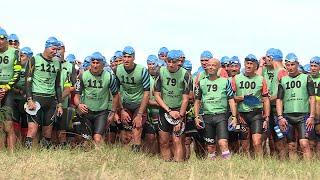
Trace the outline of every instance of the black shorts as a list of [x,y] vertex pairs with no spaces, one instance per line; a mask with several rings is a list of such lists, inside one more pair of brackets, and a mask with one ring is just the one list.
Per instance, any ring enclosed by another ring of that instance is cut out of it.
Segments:
[[204,138],[207,144],[214,144],[215,142],[216,137],[218,139],[216,140],[224,139],[228,139],[227,119],[225,113],[221,114],[211,115],[204,115],[203,118],[205,125],[204,131],[205,130]]
[[[24,109],[24,104],[26,103],[26,99],[21,97],[14,97],[14,106],[15,108],[13,110],[13,121],[18,123],[22,125],[20,126],[23,128],[27,128],[27,114]],[[19,95],[15,94],[13,94],[17,96]]]
[[155,123],[154,121],[154,123],[146,122],[143,127],[143,132],[144,136],[146,134],[158,134],[158,122]]
[[[171,134],[173,133],[174,125],[171,124],[166,120],[164,115],[165,113],[163,109],[160,109],[159,112],[160,117],[159,120],[158,130],[160,131],[167,132]],[[178,111],[177,109],[173,109],[174,111]]]
[[320,120],[316,120],[315,118],[315,122],[314,127],[310,133],[309,139],[317,142],[320,142]]
[[33,98],[33,100],[39,102],[39,103],[41,106],[41,108],[39,110],[36,115],[27,115],[28,121],[29,122],[33,122],[43,126],[49,126],[53,124],[56,120],[56,114],[55,116],[56,107],[57,103],[54,96],[48,97],[46,97],[34,95]]
[[90,130],[90,134],[98,134],[103,135],[105,128],[105,124],[106,124],[109,113],[109,111],[108,110],[96,111],[90,111],[89,109],[89,112],[80,116],[81,120],[80,120],[82,125],[83,124],[89,128]]
[[247,124],[247,125],[250,129],[250,132],[253,134],[262,134],[263,124],[262,110],[259,110],[261,109],[250,112],[240,112],[240,115],[244,120]]
[[15,108],[13,96],[13,92],[9,91],[1,101],[1,111],[5,113],[4,116],[5,114],[5,120],[11,120],[9,121],[13,120],[13,111]]
[[[306,128],[306,124],[305,122],[307,114],[301,113],[292,113],[288,114],[284,114],[284,116],[290,126],[289,127],[291,128],[288,128],[287,137],[288,141],[291,142],[296,141],[296,137],[299,139],[308,139],[308,136]],[[297,131],[297,137],[296,135],[295,131],[296,133]]]

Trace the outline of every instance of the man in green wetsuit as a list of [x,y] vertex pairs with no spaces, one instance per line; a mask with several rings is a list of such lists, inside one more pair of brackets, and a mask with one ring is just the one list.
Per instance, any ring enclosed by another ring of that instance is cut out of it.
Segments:
[[[91,64],[90,70],[85,71],[79,78],[77,81],[76,90],[75,100],[75,104],[79,112],[81,117],[83,117],[83,123],[90,128],[93,139],[98,147],[103,141],[102,136],[104,133],[106,123],[108,118],[113,119],[116,111],[117,103],[119,97],[118,90],[118,86],[115,78],[113,74],[103,69],[106,62],[105,58],[98,52],[96,52],[91,55]],[[108,110],[109,100],[108,102],[109,96],[113,96],[112,107],[110,113]]]
[[[227,128],[228,124],[227,118],[228,107],[228,103],[230,108],[232,116],[232,126],[236,126],[237,122],[236,115],[236,105],[234,99],[234,93],[232,89],[230,81],[228,79],[217,76],[217,73],[220,67],[220,63],[218,59],[209,59],[207,66],[207,70],[209,77],[201,80],[195,87],[195,121],[198,128],[204,128],[204,138],[206,142],[207,146],[208,154],[208,158],[214,160],[216,157],[215,153],[215,149],[216,139],[222,154],[222,158],[229,158],[231,154],[228,147],[228,132]],[[205,115],[202,116],[203,120],[200,117],[200,105]],[[205,125],[200,125],[202,120]]]
[[150,98],[148,103],[147,112],[148,114],[147,121],[144,126],[144,147],[146,151],[151,153],[154,154],[158,153],[158,142],[157,137],[158,133],[159,113],[159,105],[156,101],[154,95],[154,83],[158,73],[158,63],[159,59],[154,55],[149,55],[147,59],[148,73],[149,71],[150,77]]
[[54,37],[49,37],[45,44],[45,48],[44,53],[38,54],[31,58],[26,67],[26,72],[25,76],[26,80],[26,89],[27,105],[30,110],[36,110],[36,101],[40,104],[41,108],[36,115],[32,115],[28,114],[28,130],[25,145],[28,149],[32,147],[32,143],[38,131],[40,124],[42,127],[42,135],[43,137],[41,141],[41,146],[48,148],[51,146],[51,138],[52,134],[53,124],[57,116],[61,116],[63,112],[62,106],[61,77],[61,65],[60,61],[53,58],[56,56],[58,49],[60,45],[59,41]]
[[318,56],[314,56],[310,61],[310,74],[312,79],[314,83],[316,99],[315,117],[314,124],[314,128],[312,131],[310,138],[309,138],[311,150],[316,154],[319,159],[320,155],[320,73],[319,75],[320,67],[320,57]]
[[279,49],[271,48],[266,51],[266,56],[262,57],[259,62],[259,67],[256,74],[262,75],[266,79],[268,87],[270,103],[271,107],[270,108],[270,113],[269,126],[268,131],[263,133],[263,141],[264,151],[266,152],[267,148],[266,147],[266,142],[269,138],[269,147],[271,155],[278,155],[280,159],[286,158],[286,150],[285,146],[286,141],[284,137],[278,137],[274,129],[277,125],[275,122],[277,121],[276,106],[276,101],[279,81],[282,77],[287,75],[287,72],[284,67],[282,59],[283,59],[283,54]]
[[[278,121],[280,128],[283,132],[288,131],[287,136],[288,143],[289,147],[289,159],[297,159],[297,137],[302,151],[304,159],[309,160],[312,158],[312,154],[310,148],[308,137],[310,132],[313,128],[314,124],[315,112],[315,95],[314,84],[311,77],[308,75],[300,73],[298,69],[299,65],[297,56],[293,53],[289,53],[285,59],[285,65],[288,72],[288,76],[282,77],[279,83],[277,97],[276,106],[278,117]],[[296,136],[296,132],[299,134]]]
[[28,61],[32,58],[33,54],[32,50],[28,47],[23,47],[20,51],[20,59],[22,68],[20,73],[20,77],[19,81],[15,84],[13,89],[14,95],[15,108],[13,112],[13,117],[15,125],[15,129],[16,137],[17,135],[19,141],[24,142],[25,138],[27,134],[28,127],[27,114],[24,109],[24,105],[26,101],[25,88],[25,68]]
[[[176,50],[172,50],[168,52],[167,63],[167,67],[161,67],[157,78],[155,82],[155,90],[154,94],[157,102],[161,108],[160,108],[159,112],[160,116],[159,123],[159,135],[160,151],[161,155],[164,160],[169,161],[174,157],[174,160],[179,162],[184,160],[184,154],[185,154],[183,138],[183,127],[185,123],[185,118],[186,110],[188,105],[190,88],[191,78],[190,74],[183,68],[179,67],[178,62],[179,58],[179,54]],[[172,117],[177,123],[171,123],[167,120],[165,116]],[[173,157],[170,149],[170,140],[171,136],[173,143]]]
[[[120,86],[121,101],[119,103],[122,124],[124,128],[122,136],[122,142],[127,145],[131,140],[130,135],[132,132],[132,147],[131,145],[133,151],[140,151],[141,147],[141,138],[142,134],[143,126],[147,119],[146,112],[146,108],[149,100],[150,86],[150,76],[146,68],[141,65],[134,63],[135,57],[135,50],[130,46],[126,46],[123,51],[123,64],[118,65],[115,73]],[[126,138],[126,140],[123,139]]]
[[[249,142],[252,138],[252,145],[254,149],[255,155],[263,155],[262,142],[262,132],[267,130],[269,121],[270,108],[270,104],[267,83],[265,79],[261,75],[257,75],[256,71],[258,67],[258,62],[257,58],[253,54],[249,54],[245,59],[244,65],[245,69],[244,73],[236,75],[232,78],[232,86],[235,93],[235,99],[238,105],[237,107],[240,115],[239,122],[248,129],[246,132],[242,131],[240,135],[241,135],[242,142]],[[249,155],[249,147],[250,147],[248,143],[242,143],[243,152]],[[250,101],[250,99],[254,99],[256,101]]]
[[0,27],[0,97],[1,105],[0,128],[0,149],[4,147],[6,141],[8,149],[13,150],[16,141],[16,137],[13,126],[13,112],[14,108],[13,95],[12,89],[15,84],[19,80],[21,68],[20,62],[19,51],[11,47],[8,47],[8,43],[7,39],[8,37],[6,31]]
[[76,80],[76,73],[75,64],[76,58],[73,54],[69,54],[65,59],[64,56],[64,47],[63,43],[60,51],[61,57],[60,59],[61,63],[61,79],[62,97],[63,103],[62,101],[63,109],[63,114],[57,123],[58,137],[59,143],[62,145],[66,145],[67,141],[66,134],[67,136],[66,131],[69,123],[72,117],[68,116],[73,113],[67,111],[71,111],[75,110],[71,106],[71,93],[73,93],[75,89],[74,87]]

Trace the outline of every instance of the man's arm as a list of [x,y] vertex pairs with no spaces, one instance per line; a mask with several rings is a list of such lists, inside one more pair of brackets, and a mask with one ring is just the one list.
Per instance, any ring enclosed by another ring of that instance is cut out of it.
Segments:
[[282,100],[284,96],[284,90],[281,84],[278,85],[278,90],[276,104],[276,108],[277,114],[279,118],[283,118],[283,100]]
[[141,103],[139,109],[138,114],[141,114],[142,115],[145,111],[149,101],[150,87],[150,76],[147,70],[146,71],[145,67],[142,73],[142,82],[144,90],[144,91]]
[[25,73],[25,84],[26,94],[27,100],[32,99],[32,80],[35,68],[35,59],[33,56],[27,63]]
[[9,81],[5,87],[8,90],[10,90],[18,81],[20,77],[21,70],[22,68],[20,60],[20,53],[17,49],[15,52],[15,57],[13,69],[14,73],[12,78]]
[[60,65],[60,69],[57,73],[57,75],[55,81],[55,86],[56,96],[58,103],[62,103],[62,95],[61,80],[61,63]]
[[308,117],[313,118],[315,117],[316,98],[315,97],[315,89],[313,81],[310,76],[308,76],[307,81],[307,88],[309,97],[310,111],[310,116]]

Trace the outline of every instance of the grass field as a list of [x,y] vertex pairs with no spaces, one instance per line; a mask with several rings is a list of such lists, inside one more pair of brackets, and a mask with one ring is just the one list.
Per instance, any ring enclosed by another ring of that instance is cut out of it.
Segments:
[[104,147],[99,150],[95,149],[86,152],[82,150],[28,150],[22,149],[12,153],[4,151],[0,152],[1,165],[0,166],[0,179],[212,179],[216,178],[223,179],[301,179],[320,179],[320,161],[315,160],[310,162],[298,161],[280,161],[271,158],[257,159],[254,160],[239,156],[234,156],[229,160],[218,160],[214,161],[204,160],[199,160],[193,156],[188,162],[181,163],[165,162],[157,157],[151,157],[142,153],[134,153],[119,147]]

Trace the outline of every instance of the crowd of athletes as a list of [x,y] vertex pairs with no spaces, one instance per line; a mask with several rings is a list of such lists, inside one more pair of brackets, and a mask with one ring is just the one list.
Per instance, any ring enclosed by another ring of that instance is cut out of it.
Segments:
[[300,59],[292,52],[284,56],[280,49],[271,48],[261,57],[250,54],[243,59],[225,56],[219,59],[206,50],[202,52],[199,59],[201,66],[192,74],[192,64],[181,50],[169,50],[165,47],[160,48],[156,55],[146,57],[146,66],[135,63],[135,49],[129,46],[115,52],[109,60],[101,52],[94,52],[81,61],[73,54],[65,55],[66,45],[55,37],[50,37],[44,42],[44,51],[34,53],[30,47],[21,47],[17,34],[7,34],[4,28],[0,28],[0,148],[7,148],[12,151],[18,147],[29,148],[46,148],[50,149],[82,147],[89,144],[96,148],[104,144],[110,145],[117,144],[136,152],[141,152],[158,155],[166,161],[187,161],[193,153],[199,158],[215,160],[217,158],[228,159],[235,154],[241,154],[251,157],[273,156],[280,159],[308,159],[320,157],[320,75],[320,57],[316,56],[311,58],[309,63],[303,66],[299,63]]

